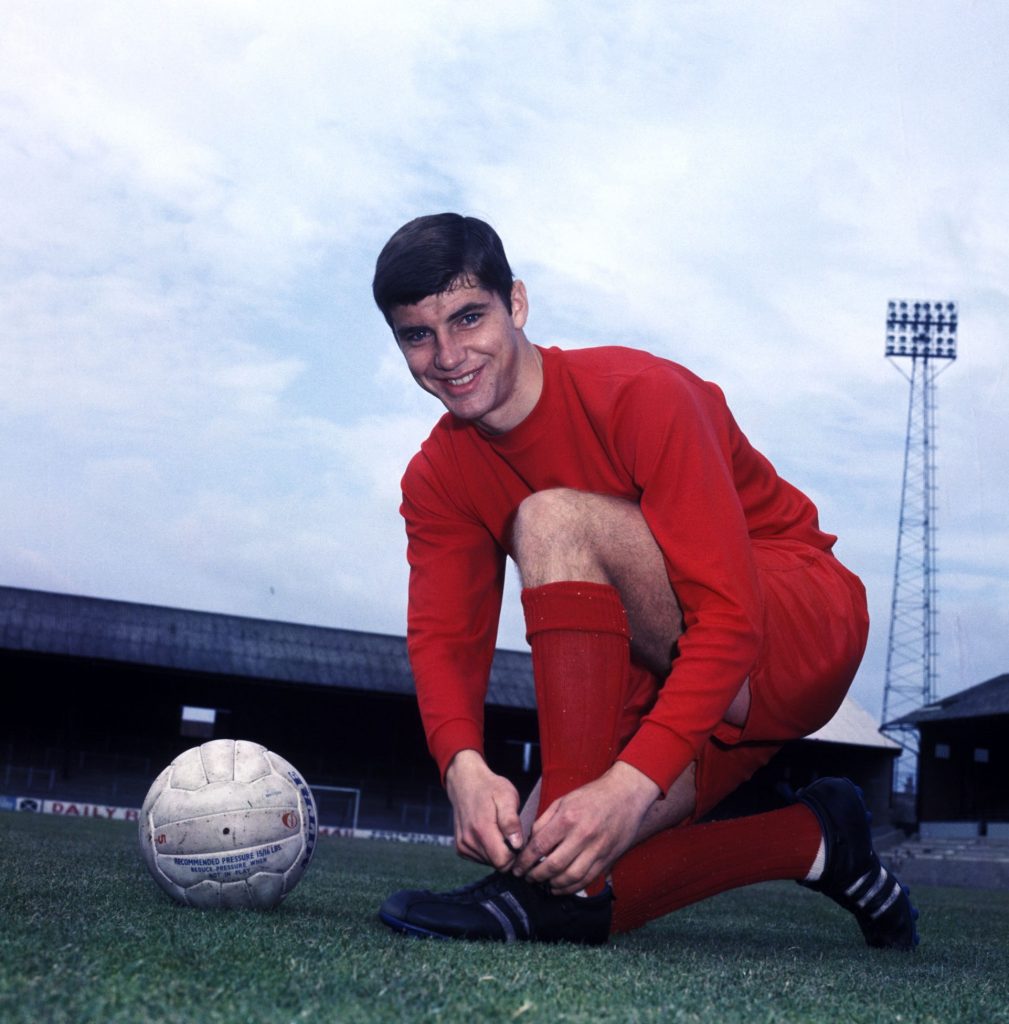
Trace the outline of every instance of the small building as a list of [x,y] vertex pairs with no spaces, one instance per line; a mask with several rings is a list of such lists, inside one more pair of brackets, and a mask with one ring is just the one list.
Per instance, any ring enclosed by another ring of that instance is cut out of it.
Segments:
[[920,835],[924,838],[971,838],[979,836],[1009,839],[1009,674],[1004,674],[927,705],[901,718],[894,724],[915,726],[919,733],[918,783],[918,811]]

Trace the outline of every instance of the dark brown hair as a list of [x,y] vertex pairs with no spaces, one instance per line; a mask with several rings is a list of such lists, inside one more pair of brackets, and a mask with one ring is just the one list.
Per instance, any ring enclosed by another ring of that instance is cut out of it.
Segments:
[[421,216],[410,221],[394,233],[378,256],[373,283],[373,296],[388,323],[393,306],[414,304],[429,296],[446,292],[457,280],[468,279],[499,295],[510,313],[513,275],[501,241],[494,229],[479,219],[452,213]]

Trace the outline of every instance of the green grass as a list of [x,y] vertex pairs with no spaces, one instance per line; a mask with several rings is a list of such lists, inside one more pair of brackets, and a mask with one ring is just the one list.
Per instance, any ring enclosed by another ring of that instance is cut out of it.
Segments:
[[375,919],[375,907],[390,890],[407,885],[453,886],[479,873],[446,849],[323,838],[304,882],[279,908],[270,912],[204,912],[175,906],[149,879],[136,851],[134,827],[123,823],[0,813],[0,1022],[266,1022],[495,1021],[746,1022],[969,1022],[1009,1024],[1009,893],[932,888],[914,893],[922,910],[923,945],[913,956],[866,949],[851,918],[824,898],[789,883],[775,883],[730,893],[680,912],[600,949],[411,941],[386,931]]

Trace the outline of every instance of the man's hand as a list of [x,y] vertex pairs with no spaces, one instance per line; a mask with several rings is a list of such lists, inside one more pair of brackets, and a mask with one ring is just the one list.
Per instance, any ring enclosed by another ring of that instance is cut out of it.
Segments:
[[646,813],[660,795],[659,787],[649,778],[628,764],[618,761],[599,779],[575,790],[552,803],[533,825],[531,838],[512,869],[514,873],[536,882],[549,883],[552,892],[559,895],[575,893],[606,872],[619,857],[633,844]]
[[456,849],[460,856],[482,863],[492,864],[498,871],[508,871],[523,843],[522,829],[519,817],[519,794],[507,779],[492,772],[480,754],[473,750],[462,750],[454,757],[446,772],[446,788],[454,810],[454,825]]

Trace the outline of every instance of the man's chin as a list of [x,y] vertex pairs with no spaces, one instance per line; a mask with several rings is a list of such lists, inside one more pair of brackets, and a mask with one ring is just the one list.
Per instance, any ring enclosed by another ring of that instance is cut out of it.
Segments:
[[442,396],[438,396],[446,410],[458,419],[468,422],[479,421],[487,411],[475,402],[460,399],[446,398]]

